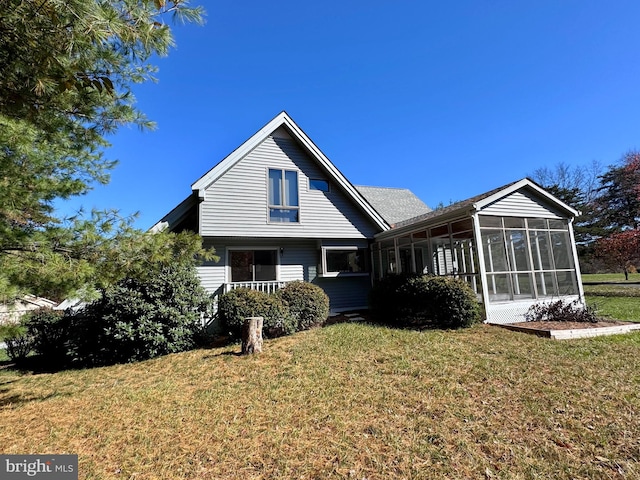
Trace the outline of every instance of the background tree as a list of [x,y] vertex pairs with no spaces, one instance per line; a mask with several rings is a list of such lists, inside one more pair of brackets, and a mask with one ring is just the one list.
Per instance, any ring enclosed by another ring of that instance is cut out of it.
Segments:
[[582,212],[574,221],[574,231],[581,258],[592,254],[592,243],[604,234],[602,226],[597,220],[595,209],[595,203],[600,185],[600,177],[603,171],[603,167],[600,162],[594,160],[586,166],[570,166],[562,161],[553,167],[542,167],[535,170],[529,176],[549,192],[565,203]]
[[634,229],[640,227],[640,153],[632,151],[624,155],[620,162],[616,165],[612,165],[600,178],[600,184],[595,204],[599,220],[608,232],[617,232],[627,229]]
[[640,153],[636,152],[629,152],[624,158],[625,167],[627,174],[635,180],[635,188],[633,189],[636,195],[636,197],[640,202]]
[[628,280],[629,269],[640,261],[640,230],[635,229],[614,233],[604,238],[599,239],[596,243],[596,255],[604,261],[607,266],[617,271],[622,270],[625,276],[625,280]]
[[599,176],[602,174],[603,168],[600,162],[594,160],[589,164],[585,166],[571,166],[564,162],[559,163],[553,167],[543,167],[536,169],[533,173],[529,175],[531,178],[564,202],[576,208],[577,205],[591,202],[595,198],[599,184]]
[[[28,274],[38,270],[51,282],[51,286],[39,285],[35,290],[61,294],[96,274],[91,258],[78,256],[92,237],[100,245],[104,245],[89,224],[81,222],[62,223],[55,215],[52,205],[53,200],[86,193],[94,183],[107,183],[115,161],[106,157],[107,137],[123,125],[133,124],[145,129],[154,126],[136,108],[131,89],[134,84],[152,80],[156,67],[149,62],[153,55],[166,55],[173,42],[171,30],[165,21],[168,15],[183,21],[201,22],[203,13],[202,7],[191,8],[186,0],[2,0],[0,4],[0,298],[14,295],[21,289],[30,289],[34,280],[46,280]],[[126,229],[125,237],[132,236],[132,229]],[[104,228],[113,220],[108,215]]]

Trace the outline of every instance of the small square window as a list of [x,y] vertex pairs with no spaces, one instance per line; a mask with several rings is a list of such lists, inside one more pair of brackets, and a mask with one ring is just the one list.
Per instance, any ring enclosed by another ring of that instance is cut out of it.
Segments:
[[315,190],[325,192],[329,192],[329,183],[327,180],[319,179],[309,179],[309,189],[311,190]]

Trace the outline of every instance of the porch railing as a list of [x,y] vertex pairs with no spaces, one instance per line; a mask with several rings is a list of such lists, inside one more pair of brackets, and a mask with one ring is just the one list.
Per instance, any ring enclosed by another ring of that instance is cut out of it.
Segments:
[[271,294],[282,288],[286,285],[286,282],[280,281],[253,281],[249,282],[240,282],[228,283],[224,284],[224,294],[232,290],[239,288],[247,288]]
[[257,282],[242,282],[226,283],[220,286],[212,295],[212,309],[211,316],[205,318],[203,315],[202,322],[204,327],[210,331],[218,331],[220,327],[218,311],[218,302],[221,295],[237,288],[248,288],[268,293],[273,293],[285,286],[287,282],[281,281],[261,281]]

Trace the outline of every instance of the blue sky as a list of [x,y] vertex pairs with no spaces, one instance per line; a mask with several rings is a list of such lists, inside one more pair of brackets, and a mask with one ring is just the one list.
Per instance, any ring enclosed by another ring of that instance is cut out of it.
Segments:
[[59,205],[64,214],[79,208],[116,208],[125,214],[141,212],[136,226],[147,229],[189,194],[191,184],[284,109],[353,184],[409,188],[430,206],[460,200],[526,176],[539,167],[559,164],[585,165],[596,159],[606,165],[616,162],[627,151],[640,148],[640,2],[574,0],[525,2],[476,0],[441,2],[426,0],[304,2],[288,0],[269,2],[250,0],[239,2],[200,2],[207,10],[206,25],[175,26],[176,48],[165,58],[157,60],[159,82],[136,87],[137,106],[159,125],[152,133],[126,127],[113,136],[107,156],[120,161],[108,186],[97,186],[90,194]]

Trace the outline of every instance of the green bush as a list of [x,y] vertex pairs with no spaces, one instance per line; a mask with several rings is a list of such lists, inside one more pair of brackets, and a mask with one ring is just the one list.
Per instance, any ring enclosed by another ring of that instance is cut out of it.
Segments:
[[287,304],[278,296],[246,288],[237,288],[221,296],[219,300],[218,309],[223,324],[232,336],[240,339],[242,327],[246,317],[259,316],[264,317],[263,332],[264,336],[271,338],[291,334],[296,330],[296,322],[290,312]]
[[282,288],[276,294],[288,304],[290,312],[297,324],[296,330],[304,330],[324,324],[329,314],[329,299],[325,292],[319,287],[308,282],[300,281],[289,282],[284,288]]
[[21,323],[12,323],[0,325],[0,341],[5,342],[7,355],[13,362],[22,362],[33,350],[33,338],[29,335],[25,326]]
[[7,345],[7,353],[10,358],[18,363],[23,361],[31,353],[39,355],[48,368],[56,368],[65,364],[67,359],[67,351],[70,332],[69,327],[71,318],[62,311],[56,311],[49,308],[42,308],[24,314],[18,323],[13,323],[0,327],[0,335]]
[[410,278],[414,278],[416,275],[388,275],[377,281],[369,294],[369,303],[371,318],[378,323],[401,326],[405,325],[409,322],[401,323],[403,317],[400,311],[402,303],[401,294],[401,289]]
[[119,282],[103,292],[102,298],[88,305],[73,318],[72,327],[71,355],[74,361],[84,365],[102,365],[143,360],[194,348],[203,334],[202,315],[208,313],[211,299],[201,286],[194,267],[187,265],[176,265],[161,269],[158,274],[146,280],[128,279]]
[[54,310],[46,308],[42,308],[28,313],[22,318],[22,323],[26,328],[33,341],[33,349],[36,354],[41,355],[46,362],[51,366],[57,366],[64,365],[67,359],[68,343],[70,339],[70,334],[71,316],[62,311]]
[[372,291],[370,299],[371,308],[374,319],[385,324],[404,327],[415,327],[458,328],[467,327],[480,319],[480,308],[475,294],[464,281],[450,277],[430,276],[393,276],[387,277],[377,284]]

